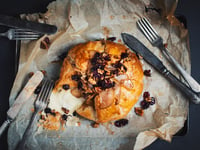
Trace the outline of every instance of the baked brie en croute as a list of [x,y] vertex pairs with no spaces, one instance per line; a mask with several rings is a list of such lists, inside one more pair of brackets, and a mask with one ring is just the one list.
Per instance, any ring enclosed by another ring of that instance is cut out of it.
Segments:
[[[103,41],[90,41],[86,43],[82,43],[77,45],[70,50],[63,63],[60,74],[60,78],[57,82],[53,92],[55,97],[54,98],[56,103],[66,103],[65,108],[74,111],[75,109],[78,114],[90,120],[92,120],[98,123],[109,122],[107,121],[116,120],[125,117],[129,112],[134,105],[138,100],[142,92],[143,88],[143,72],[141,64],[136,55],[128,49],[128,48],[121,44],[110,41]],[[73,104],[67,102],[72,100],[75,102]],[[74,104],[74,106],[70,106]]]

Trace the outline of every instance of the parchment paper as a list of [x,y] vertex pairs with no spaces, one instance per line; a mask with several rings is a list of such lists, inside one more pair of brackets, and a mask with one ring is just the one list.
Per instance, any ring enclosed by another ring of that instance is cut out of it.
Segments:
[[[121,42],[120,34],[124,31],[135,36],[140,40],[156,55],[160,58],[163,62],[175,75],[179,76],[157,48],[151,46],[149,42],[139,30],[136,26],[136,22],[139,18],[139,16],[143,16],[147,17],[167,44],[170,52],[189,73],[190,71],[190,64],[189,49],[187,45],[188,35],[187,31],[180,22],[177,21],[173,16],[177,3],[178,2],[174,0],[100,0],[58,0],[48,5],[48,11],[44,14],[37,13],[37,14],[22,15],[21,17],[27,19],[56,25],[59,30],[55,35],[48,36],[51,42],[49,50],[40,49],[40,43],[46,35],[37,41],[24,42],[21,47],[20,62],[19,69],[10,97],[10,104],[12,104],[17,94],[23,86],[29,72],[40,70],[46,70],[48,77],[56,80],[59,74],[61,63],[54,63],[60,60],[59,56],[68,50],[73,45],[90,40],[102,39],[108,37],[117,37],[116,42]],[[110,124],[106,124],[102,125],[98,128],[93,128],[90,126],[91,122],[85,119],[81,118],[81,126],[77,127],[68,127],[64,130],[56,131],[46,131],[39,127],[37,131],[32,134],[27,140],[30,149],[35,149],[50,150],[55,149],[80,150],[98,150],[107,149],[111,150],[120,149],[142,149],[150,144],[158,138],[161,138],[167,141],[171,141],[173,135],[182,128],[187,117],[188,109],[188,101],[180,92],[161,75],[156,72],[153,68],[141,59],[143,65],[143,69],[151,69],[152,73],[151,77],[144,77],[144,91],[149,91],[151,95],[156,98],[156,104],[145,110],[143,116],[138,116],[134,113],[134,109],[128,114],[129,124],[122,128],[118,128]],[[34,95],[22,109],[16,120],[11,125],[8,132],[8,141],[10,150],[14,149],[21,138],[28,124],[32,114],[31,109],[33,107]],[[157,8],[146,11],[145,7],[150,8]],[[142,99],[142,96],[136,105],[137,107]]]

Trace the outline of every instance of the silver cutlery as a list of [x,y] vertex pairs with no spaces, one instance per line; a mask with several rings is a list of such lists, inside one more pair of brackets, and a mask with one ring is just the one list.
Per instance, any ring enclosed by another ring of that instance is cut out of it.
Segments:
[[179,72],[186,82],[191,89],[196,92],[200,92],[200,86],[198,82],[189,74],[185,71],[182,67],[169,52],[167,48],[164,45],[162,37],[158,35],[158,33],[156,31],[149,22],[146,18],[142,18],[137,21],[138,28],[139,27],[146,37],[150,42],[153,46],[157,47],[161,50],[164,55],[169,61]]
[[129,48],[138,54],[143,57],[143,59],[151,65],[167,79],[174,85],[181,90],[184,95],[190,100],[196,104],[200,104],[200,92],[196,92],[190,88],[169,71],[159,58],[155,55],[142,43],[135,37],[132,35],[126,33],[122,33],[121,35],[124,42]]
[[27,101],[33,93],[36,88],[40,83],[42,80],[44,76],[42,72],[40,71],[36,71],[38,72],[35,72],[33,76],[32,76],[24,87],[22,91],[19,94],[12,105],[7,112],[7,119],[0,127],[0,138],[1,136],[5,130],[9,125],[13,121],[14,121],[21,109],[21,108]]
[[7,31],[3,33],[0,33],[0,36],[5,37],[6,37],[10,40],[34,40],[39,38],[43,35],[42,34],[30,31],[31,30],[12,28]]
[[53,81],[48,79],[44,79],[43,84],[42,82],[42,87],[39,94],[38,94],[34,104],[34,112],[32,116],[31,120],[26,130],[25,131],[23,136],[22,139],[17,147],[18,150],[26,149],[26,139],[32,134],[31,129],[34,129],[35,122],[36,124],[38,120],[38,113],[45,109],[47,105],[49,102],[49,98],[53,88],[54,84],[54,82]]
[[53,25],[42,23],[37,22],[33,21],[24,20],[20,18],[11,16],[4,15],[0,14],[0,25],[7,26],[7,27],[23,29],[29,30],[35,32],[43,34],[49,34],[47,35],[53,34],[57,32],[57,27]]

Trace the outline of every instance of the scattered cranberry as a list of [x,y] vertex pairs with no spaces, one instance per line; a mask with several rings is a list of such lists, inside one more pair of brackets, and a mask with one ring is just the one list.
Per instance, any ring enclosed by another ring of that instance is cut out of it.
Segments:
[[51,113],[51,108],[47,107],[47,109],[46,107],[44,111],[47,115],[47,113]]
[[73,116],[77,116],[77,112],[75,110],[73,113]]
[[114,124],[116,127],[122,127],[128,124],[128,120],[126,119],[122,119],[115,121]]
[[116,37],[108,37],[107,40],[111,41],[115,41],[116,39]]
[[54,112],[49,113],[54,116],[56,116],[56,113]]
[[146,91],[146,92],[143,93],[143,97],[144,99],[150,97],[150,93]]
[[128,53],[124,52],[125,53],[121,53],[121,59],[127,58],[128,57]]
[[94,122],[90,125],[94,128],[98,128],[99,127],[99,123]]
[[167,48],[168,44],[167,42],[166,44],[165,42],[164,47]]
[[70,88],[69,84],[65,84],[61,87],[65,90],[68,90]]
[[153,97],[151,97],[151,100],[150,105],[154,105],[155,103],[155,98]]
[[81,75],[74,74],[76,75],[72,75],[71,78],[72,80],[79,81],[81,78],[80,79]]
[[139,116],[143,116],[144,112],[144,110],[140,107],[135,107],[134,109],[135,113]]
[[104,60],[108,61],[112,60],[111,59],[109,55],[106,55],[104,58]]
[[144,70],[144,75],[148,77],[152,76],[151,75],[151,70]]
[[81,81],[79,81],[78,84],[78,88],[79,90],[82,89],[83,85]]
[[47,73],[45,70],[41,70],[41,72],[43,73],[44,77]]
[[43,120],[45,120],[45,116],[44,115],[40,115],[40,119]]
[[142,109],[146,109],[149,108],[150,103],[145,100],[143,100],[143,102],[142,100],[140,104]]
[[68,116],[65,114],[63,114],[62,117],[63,120],[67,120]]
[[40,46],[40,48],[44,49],[48,49],[51,43],[50,44],[50,39],[47,37],[46,37],[41,41]]
[[34,75],[34,72],[30,72],[28,75],[29,79],[30,78]]
[[69,110],[64,107],[62,107],[61,110],[66,114],[70,113],[69,112]]

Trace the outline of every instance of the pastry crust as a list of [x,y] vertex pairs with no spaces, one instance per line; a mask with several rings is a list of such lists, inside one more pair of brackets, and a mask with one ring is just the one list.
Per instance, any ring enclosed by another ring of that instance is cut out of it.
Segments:
[[[103,55],[109,56],[109,58],[106,62],[105,68],[101,70],[97,69],[99,73],[103,72],[104,78],[110,77],[109,82],[112,82],[112,86],[104,89],[101,87],[97,87],[98,83],[93,78],[89,79],[87,76],[87,81],[83,80],[81,83],[82,87],[85,81],[88,87],[90,84],[89,89],[87,86],[84,90],[78,90],[82,96],[85,96],[85,101],[80,108],[76,110],[78,114],[90,120],[100,123],[106,122],[119,119],[125,117],[129,112],[138,100],[142,92],[143,88],[143,73],[142,66],[136,55],[128,49],[128,48],[121,44],[110,41],[90,41],[88,42],[79,44],[72,48],[69,52],[63,63],[61,70],[60,77],[54,89],[54,92],[58,91],[64,84],[68,84],[70,87],[70,89],[78,88],[80,82],[75,81],[72,77],[75,73],[76,74],[80,75],[81,80],[86,78],[87,75],[90,76],[92,67],[91,60],[94,59],[96,53]],[[116,66],[117,62],[120,66],[117,73],[113,75],[112,73],[108,73],[112,71],[112,66]],[[125,58],[122,58],[122,54],[126,54]],[[108,77],[104,74],[109,74]],[[91,94],[92,91],[96,94]],[[92,96],[88,95],[89,92]],[[111,70],[108,69],[110,66]]]

